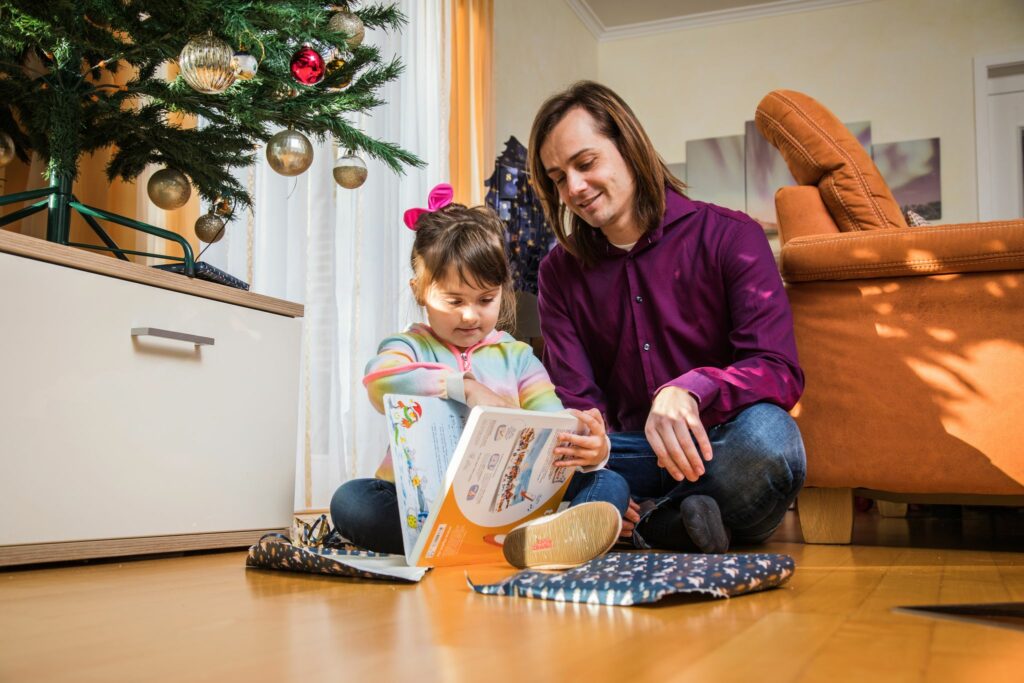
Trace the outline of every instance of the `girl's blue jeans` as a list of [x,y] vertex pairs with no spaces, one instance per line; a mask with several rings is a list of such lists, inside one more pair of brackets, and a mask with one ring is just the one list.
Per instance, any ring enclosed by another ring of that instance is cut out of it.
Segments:
[[[378,552],[404,554],[403,541],[396,489],[394,483],[383,480],[366,478],[351,480],[341,485],[333,495],[330,507],[331,520],[340,534],[358,546]],[[625,512],[629,499],[629,488],[624,478],[608,468],[587,473],[578,472],[573,475],[565,497],[572,506],[585,502],[604,501],[615,505],[621,514]]]

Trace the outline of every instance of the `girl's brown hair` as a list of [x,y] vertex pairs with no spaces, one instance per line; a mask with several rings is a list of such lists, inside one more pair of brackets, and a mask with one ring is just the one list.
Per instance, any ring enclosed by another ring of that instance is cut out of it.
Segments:
[[600,133],[612,141],[633,173],[635,187],[634,214],[644,233],[656,229],[665,212],[665,185],[683,194],[687,186],[670,172],[630,107],[611,89],[593,81],[580,81],[548,99],[541,107],[534,120],[529,141],[528,164],[533,185],[537,190],[549,221],[560,244],[589,268],[597,262],[601,245],[596,230],[570,211],[561,203],[555,183],[546,173],[540,157],[540,150],[553,129],[572,109],[581,108],[592,116]]
[[497,328],[508,331],[514,329],[516,308],[511,273],[505,248],[504,225],[491,208],[483,206],[469,207],[454,203],[435,211],[422,214],[416,222],[416,234],[410,259],[414,277],[413,287],[418,305],[424,305],[427,291],[431,284],[455,276],[464,284],[479,288],[501,287],[501,299]]

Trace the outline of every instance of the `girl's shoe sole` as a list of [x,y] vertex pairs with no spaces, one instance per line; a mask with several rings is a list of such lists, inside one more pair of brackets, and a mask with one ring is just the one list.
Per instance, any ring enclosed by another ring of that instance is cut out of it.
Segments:
[[509,532],[503,544],[503,553],[507,561],[516,568],[553,569],[564,569],[577,566],[606,553],[617,541],[621,528],[622,519],[617,509],[608,502],[592,502],[582,504],[522,525]]

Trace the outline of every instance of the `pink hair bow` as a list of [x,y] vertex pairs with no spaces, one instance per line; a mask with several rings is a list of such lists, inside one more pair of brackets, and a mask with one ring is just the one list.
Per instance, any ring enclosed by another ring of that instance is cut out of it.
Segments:
[[411,208],[406,211],[403,218],[404,222],[409,229],[415,231],[417,221],[422,214],[436,211],[451,204],[454,195],[452,186],[446,183],[442,183],[435,186],[430,192],[428,196],[428,206],[426,209],[422,208]]

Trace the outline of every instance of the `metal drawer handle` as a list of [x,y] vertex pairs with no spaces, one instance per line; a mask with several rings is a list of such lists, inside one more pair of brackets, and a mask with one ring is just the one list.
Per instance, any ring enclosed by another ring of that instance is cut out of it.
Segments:
[[148,327],[131,328],[131,337],[150,336],[165,338],[175,340],[190,342],[198,346],[205,345],[213,346],[215,342],[214,338],[161,329]]

